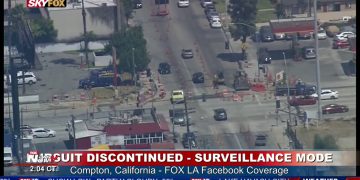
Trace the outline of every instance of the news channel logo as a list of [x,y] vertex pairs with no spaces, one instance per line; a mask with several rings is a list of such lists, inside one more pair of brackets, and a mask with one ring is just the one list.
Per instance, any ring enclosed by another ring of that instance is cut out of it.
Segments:
[[26,7],[29,8],[65,8],[67,4],[66,0],[26,0]]

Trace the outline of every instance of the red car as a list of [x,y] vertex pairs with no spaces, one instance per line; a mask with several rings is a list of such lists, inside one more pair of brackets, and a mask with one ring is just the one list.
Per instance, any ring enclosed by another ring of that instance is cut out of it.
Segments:
[[349,108],[348,107],[344,105],[333,104],[329,104],[322,107],[322,113],[325,114],[340,113],[348,112],[349,110]]
[[348,48],[350,45],[348,41],[347,40],[345,41],[334,41],[333,44],[333,49],[337,49],[342,48],[340,49],[344,48]]
[[306,97],[308,98],[294,98],[289,101],[290,106],[297,106],[312,105],[316,104],[316,98],[310,97]]

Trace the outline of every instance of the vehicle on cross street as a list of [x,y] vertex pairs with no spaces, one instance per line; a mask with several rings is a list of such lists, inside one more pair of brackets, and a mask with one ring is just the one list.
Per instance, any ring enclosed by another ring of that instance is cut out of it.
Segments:
[[160,63],[158,66],[158,70],[159,74],[170,74],[171,72],[171,66],[167,63],[163,62],[165,63]]
[[218,109],[214,109],[214,118],[216,121],[223,120],[227,120],[227,114],[225,109],[224,108],[220,108]]
[[183,103],[185,99],[183,98],[185,98],[184,91],[182,90],[173,90],[171,94],[171,98],[170,100],[172,104],[174,104]]
[[50,129],[40,128],[36,128],[32,129],[32,134],[34,138],[52,137],[55,137],[56,135],[56,131]]
[[[335,91],[328,89],[325,89],[321,90],[321,100],[333,99],[337,99],[339,95],[338,92],[339,91]],[[317,93],[315,93],[311,95],[312,97],[317,98],[318,98],[318,97]]]
[[[25,84],[23,83],[31,85],[36,83],[37,82],[37,78],[33,72],[27,72],[19,71],[18,70],[17,75],[18,84]],[[7,82],[7,75],[4,75],[4,82]],[[9,83],[11,83],[11,75],[9,75]]]
[[348,112],[349,110],[349,108],[348,107],[344,105],[333,104],[329,104],[322,107],[322,113],[325,114],[340,113]]
[[204,83],[204,74],[201,72],[196,72],[198,73],[195,73],[192,75],[192,79],[193,83],[197,84],[198,83]]
[[195,134],[192,132],[188,132],[190,133],[184,133],[183,136],[182,141],[184,148],[188,149],[191,145],[192,150],[193,149],[197,148],[197,143]]
[[303,58],[306,59],[312,59],[316,58],[315,48],[311,46],[305,46],[307,47],[303,47]]
[[213,4],[212,0],[201,0],[201,5],[204,9],[207,5]]
[[312,105],[316,104],[317,100],[316,98],[310,97],[305,97],[303,98],[293,98],[289,100],[290,107],[291,106],[297,106]]
[[178,0],[178,7],[189,7],[190,3],[190,1],[188,0]]
[[193,58],[194,54],[193,55],[193,50],[191,49],[182,49],[182,50],[181,54],[182,58],[186,59],[191,58]]
[[333,41],[333,47],[332,45],[333,49],[339,49],[348,48],[350,46],[350,42],[349,44],[348,40],[340,40],[336,41]]

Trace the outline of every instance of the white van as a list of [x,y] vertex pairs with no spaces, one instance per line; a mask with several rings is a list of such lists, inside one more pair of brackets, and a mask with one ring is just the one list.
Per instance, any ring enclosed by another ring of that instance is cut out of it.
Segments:
[[4,147],[4,165],[9,166],[11,166],[13,164],[13,160],[12,149],[11,147]]

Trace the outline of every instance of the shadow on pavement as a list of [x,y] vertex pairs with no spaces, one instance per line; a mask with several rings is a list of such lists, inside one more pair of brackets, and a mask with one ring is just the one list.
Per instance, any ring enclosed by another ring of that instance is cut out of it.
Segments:
[[284,60],[284,57],[283,52],[285,52],[285,57],[286,59],[290,59],[294,58],[294,54],[291,49],[286,49],[288,50],[273,50],[268,51],[273,61],[274,60]]
[[41,152],[46,152],[51,153],[56,152],[60,150],[63,150],[70,149],[67,144],[66,141],[61,141],[62,140],[58,141],[42,143],[39,143],[35,144],[37,150]]
[[356,65],[354,64],[350,61],[351,62],[347,62],[341,63],[341,65],[345,74],[345,75],[350,76],[356,76]]
[[224,61],[231,62],[237,62],[239,60],[243,60],[243,56],[242,53],[219,53],[217,56],[217,58],[219,58]]

